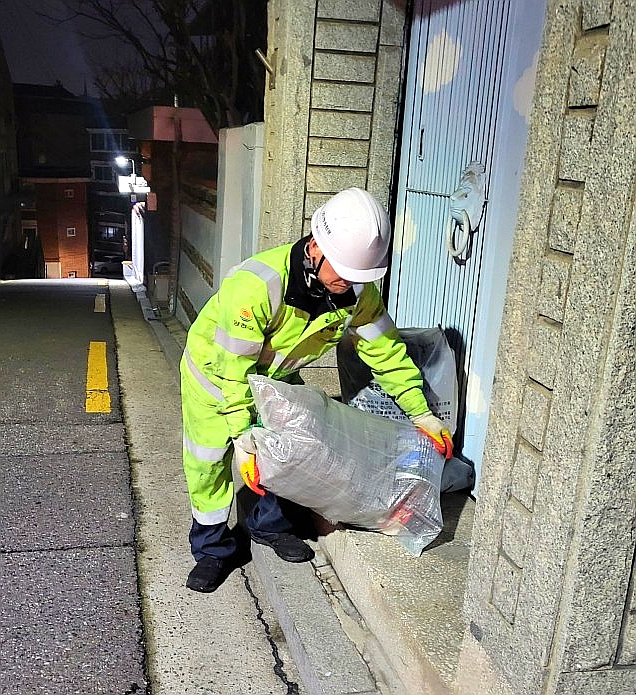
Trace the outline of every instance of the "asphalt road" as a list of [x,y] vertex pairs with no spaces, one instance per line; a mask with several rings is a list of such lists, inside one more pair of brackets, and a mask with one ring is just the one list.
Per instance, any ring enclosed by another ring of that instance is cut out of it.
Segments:
[[183,588],[186,575],[193,563],[187,547],[189,511],[180,462],[180,420],[178,386],[128,285],[122,281],[0,281],[0,476],[2,495],[0,514],[0,694],[7,695],[129,694],[170,695],[209,693],[220,695],[302,695],[298,674],[272,610],[250,564],[238,569],[214,595],[198,595]]

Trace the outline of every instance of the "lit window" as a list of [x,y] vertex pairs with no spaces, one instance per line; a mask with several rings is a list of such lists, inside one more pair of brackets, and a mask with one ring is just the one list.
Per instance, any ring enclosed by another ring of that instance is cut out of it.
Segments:
[[65,189],[64,192],[64,197],[68,199],[70,199],[74,198],[74,189]]
[[32,247],[34,243],[37,236],[37,227],[23,227],[22,229],[24,245],[24,249],[27,250]]
[[76,235],[76,228],[74,227],[70,227],[66,229],[67,238],[68,237],[75,237]]
[[99,237],[104,240],[115,240],[119,237],[121,237],[121,230],[114,226],[99,225]]

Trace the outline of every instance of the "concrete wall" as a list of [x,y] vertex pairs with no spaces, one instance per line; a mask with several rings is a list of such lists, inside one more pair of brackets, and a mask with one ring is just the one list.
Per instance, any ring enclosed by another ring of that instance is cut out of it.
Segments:
[[544,41],[539,63],[515,247],[509,275],[481,487],[475,521],[465,612],[467,630],[458,686],[461,693],[567,694],[626,695],[636,692],[636,605],[633,576],[636,508],[633,430],[636,419],[636,381],[632,373],[636,358],[636,224],[633,217],[636,176],[636,56],[634,48],[636,5],[628,0],[551,0],[548,4]]
[[[364,187],[388,205],[393,167],[393,145],[399,99],[404,13],[396,3],[385,0],[320,0],[302,3],[274,0],[268,3],[268,58],[276,70],[274,86],[266,87],[263,186],[259,248],[266,248],[296,240],[309,232],[309,221],[313,211],[333,194],[350,186]],[[332,395],[339,391],[334,352],[301,373],[307,383],[318,383]]]
[[215,272],[213,288],[215,292],[219,289],[220,283],[230,269],[256,251],[257,227],[260,211],[262,161],[263,123],[257,123],[239,127],[220,130],[218,186],[217,221],[219,230],[218,243],[214,259]]
[[218,289],[222,279],[232,266],[256,252],[257,224],[260,212],[263,123],[258,123],[236,128],[220,130],[217,196],[212,198],[207,187],[189,186],[181,207],[181,237],[179,267],[179,282],[175,315],[184,326],[189,326],[205,303]]
[[189,327],[200,310],[213,293],[212,287],[214,272],[213,268],[214,250],[218,242],[216,221],[214,216],[215,210],[206,210],[201,206],[194,208],[188,205],[181,205],[181,239],[179,265],[177,299],[175,315],[185,327]]

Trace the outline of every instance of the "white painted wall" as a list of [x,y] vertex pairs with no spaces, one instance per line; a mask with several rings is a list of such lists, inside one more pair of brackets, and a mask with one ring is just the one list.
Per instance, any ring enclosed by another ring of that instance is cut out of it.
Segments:
[[260,197],[262,181],[263,122],[235,128],[224,129],[220,132],[219,143],[219,160],[217,194],[217,223],[220,234],[220,246],[217,250],[212,264],[214,268],[214,291],[218,290],[219,285],[222,279],[232,267],[251,255],[257,250],[258,222],[260,214]]
[[[205,260],[212,270],[213,282],[211,287],[190,257],[181,249],[179,264],[179,284],[197,313],[213,293],[217,291],[223,278],[233,266],[255,253],[258,247],[258,230],[262,181],[263,135],[263,123],[254,123],[242,127],[223,129],[219,135],[219,152],[216,221],[209,218],[186,205],[182,205],[182,237]],[[188,327],[189,321],[182,306],[178,302],[175,316]]]

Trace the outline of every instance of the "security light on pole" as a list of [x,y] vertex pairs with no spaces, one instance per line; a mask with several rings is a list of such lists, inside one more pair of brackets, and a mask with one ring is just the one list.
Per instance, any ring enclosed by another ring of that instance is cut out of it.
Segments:
[[128,162],[130,162],[132,166],[132,173],[133,177],[136,177],[135,164],[134,159],[130,158],[120,155],[115,158],[115,162],[118,167],[122,168],[126,167]]
[[125,168],[129,161],[132,167],[132,172],[131,176],[118,176],[119,192],[127,194],[136,193],[146,193],[150,192],[150,188],[147,182],[143,176],[136,176],[135,160],[132,158],[121,155],[115,158],[114,163],[120,168]]

